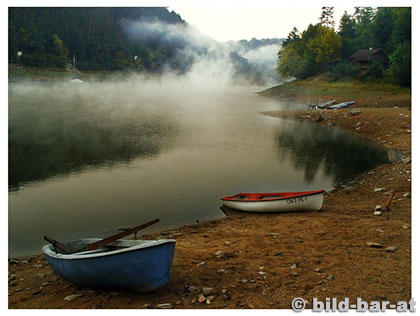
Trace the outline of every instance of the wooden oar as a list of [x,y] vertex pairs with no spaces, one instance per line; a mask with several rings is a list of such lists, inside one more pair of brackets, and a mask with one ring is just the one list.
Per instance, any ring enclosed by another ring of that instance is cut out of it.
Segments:
[[125,231],[111,236],[98,241],[83,247],[77,249],[73,248],[66,244],[61,243],[49,237],[45,236],[44,235],[44,239],[52,244],[56,249],[60,250],[61,253],[68,254],[84,251],[93,250],[97,249],[133,233],[137,233],[138,231],[146,228],[154,224],[159,222],[159,219],[155,219],[151,221],[133,228],[128,229]]
[[114,235],[103,239],[94,243],[90,244],[87,246],[87,250],[94,250],[104,246],[121,238],[129,235],[138,231],[146,228],[160,221],[158,220],[160,219],[156,219],[149,222],[130,229],[120,233]]

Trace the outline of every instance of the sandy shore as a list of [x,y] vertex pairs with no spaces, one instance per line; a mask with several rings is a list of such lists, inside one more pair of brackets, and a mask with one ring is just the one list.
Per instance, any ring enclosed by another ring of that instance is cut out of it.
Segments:
[[[318,212],[279,214],[233,214],[219,220],[200,223],[161,233],[167,237],[177,239],[177,245],[169,283],[164,287],[150,293],[115,292],[78,286],[54,274],[41,255],[9,261],[9,308],[134,308],[289,308],[294,297],[306,298],[311,308],[312,298],[324,299],[328,297],[342,299],[348,296],[353,303],[358,296],[367,301],[376,300],[387,300],[393,303],[411,298],[411,162],[409,158],[403,162],[386,164],[359,176],[349,183],[326,194],[322,210]],[[387,147],[397,149],[407,157],[411,157],[411,110],[406,107],[366,108],[355,114],[349,112],[355,108],[338,110],[266,112],[262,114],[291,119],[305,120],[350,131],[373,140]],[[389,211],[374,216],[375,205],[384,206],[392,191],[395,195]],[[379,243],[383,248],[368,247],[369,242]],[[71,301],[64,298],[77,293]],[[158,237],[157,233],[146,237]]]

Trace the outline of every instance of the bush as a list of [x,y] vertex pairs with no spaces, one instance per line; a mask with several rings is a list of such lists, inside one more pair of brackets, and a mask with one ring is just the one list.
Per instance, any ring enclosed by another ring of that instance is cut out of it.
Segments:
[[386,73],[386,69],[383,64],[377,61],[373,61],[369,66],[366,72],[365,77],[367,79],[375,79],[384,77],[385,73]]
[[326,75],[329,80],[334,81],[338,80],[342,77],[358,78],[358,76],[361,70],[361,68],[359,65],[353,64],[347,61],[343,61],[329,66],[326,70]]
[[347,71],[347,75],[352,78],[357,78],[359,74],[361,71],[361,66],[356,64],[350,64],[349,62],[349,67]]
[[47,66],[49,61],[48,56],[47,56],[44,54],[25,54],[24,52],[20,58],[21,65],[22,64],[28,66],[35,66],[33,67],[40,66]]
[[339,80],[341,77],[342,76],[338,73],[334,71],[329,71],[325,73],[325,78],[327,82],[333,82]]

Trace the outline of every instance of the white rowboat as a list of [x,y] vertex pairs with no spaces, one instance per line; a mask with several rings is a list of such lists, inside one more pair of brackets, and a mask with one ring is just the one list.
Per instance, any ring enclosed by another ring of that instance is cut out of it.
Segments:
[[226,206],[237,210],[249,212],[282,212],[305,211],[315,211],[320,210],[323,204],[323,196],[324,190],[316,190],[318,191],[294,192],[259,193],[241,193],[231,196],[222,198],[223,204]]

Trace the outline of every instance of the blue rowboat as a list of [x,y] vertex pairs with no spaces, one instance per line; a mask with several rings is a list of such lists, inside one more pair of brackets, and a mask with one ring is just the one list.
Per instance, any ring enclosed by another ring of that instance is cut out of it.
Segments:
[[[45,255],[47,261],[54,272],[63,277],[73,282],[78,284],[101,288],[128,290],[139,292],[151,291],[164,285],[168,282],[171,267],[175,249],[175,240],[171,239],[151,240],[128,240],[121,239],[109,244],[102,248],[69,254],[64,254],[56,251],[55,247],[51,244],[45,245],[42,249]],[[101,240],[102,239],[90,238],[68,243],[69,246],[76,247],[82,247]]]

